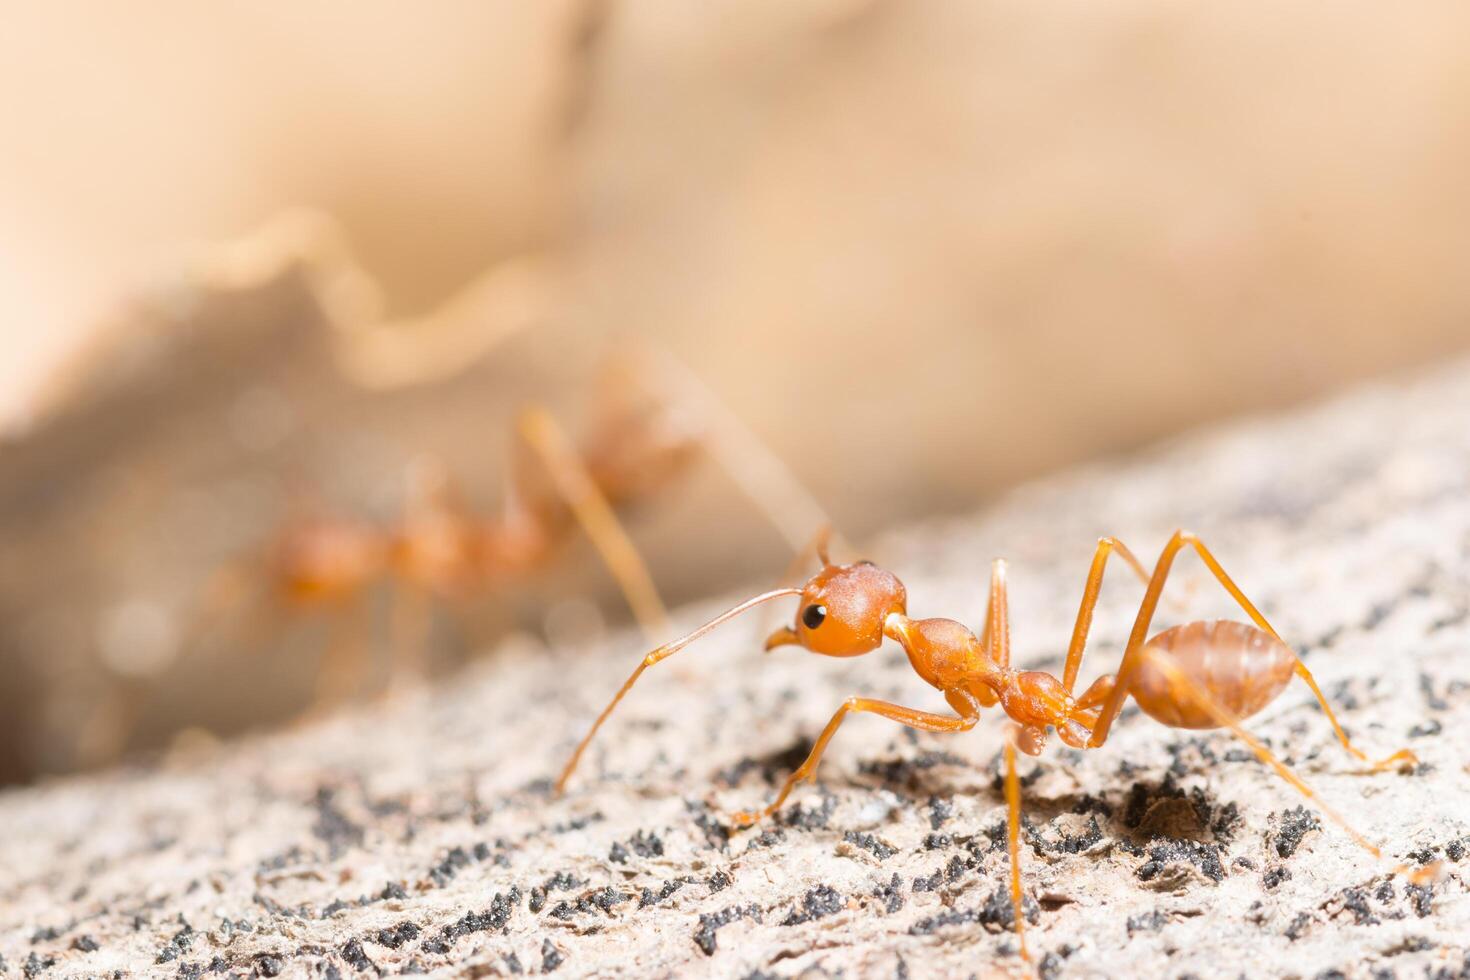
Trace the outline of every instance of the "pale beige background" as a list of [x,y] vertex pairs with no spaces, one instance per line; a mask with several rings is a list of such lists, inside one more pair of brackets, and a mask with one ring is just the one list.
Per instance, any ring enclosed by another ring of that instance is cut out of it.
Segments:
[[284,205],[318,205],[337,216],[398,315],[426,311],[485,266],[527,245],[553,242],[568,261],[565,317],[580,331],[645,333],[673,345],[854,524],[965,503],[1015,477],[1234,410],[1289,401],[1337,382],[1459,348],[1467,338],[1470,171],[1470,16],[1457,4],[1422,4],[1388,14],[1372,3],[1179,7],[1165,3],[1061,4],[734,3],[338,4],[212,8],[159,0],[143,4],[8,4],[1,47],[0,298],[7,411],[18,412],[47,362],[116,297],[167,271],[197,244],[249,230]]
[[[774,450],[857,541],[903,520],[969,510],[1019,480],[1074,460],[1132,448],[1207,419],[1295,402],[1356,379],[1451,355],[1470,343],[1470,11],[1458,4],[1295,3],[1189,7],[1165,3],[642,2],[189,4],[0,3],[0,418],[19,443],[0,446],[4,664],[29,663],[8,696],[49,725],[14,771],[78,766],[72,717],[95,716],[117,681],[99,666],[99,622],[142,597],[190,613],[200,579],[275,528],[281,508],[247,507],[212,482],[277,480],[300,463],[335,508],[388,514],[414,454],[437,453],[482,508],[497,502],[512,411],[534,397],[579,418],[591,354],[633,337],[670,347]],[[782,540],[709,472],[633,516],[634,537],[674,600],[771,578],[787,559]],[[197,257],[300,206],[336,221],[359,266],[353,303],[320,279],[323,318],[293,279],[201,277]],[[294,711],[283,697],[219,684],[215,666],[199,656],[159,682],[174,694],[147,713],[157,742],[182,723],[232,730]],[[379,325],[405,352],[457,350],[418,386],[378,397],[337,376],[323,334]],[[143,382],[112,370],[153,349],[136,332],[166,327],[278,339],[241,351],[223,341]],[[614,617],[620,605],[585,547],[564,564],[571,577],[528,583],[527,623],[555,617],[557,603],[599,597]],[[287,401],[299,437],[280,458],[254,453],[231,427],[262,385]],[[102,322],[119,330],[86,369],[52,372]],[[497,593],[463,645],[487,648],[511,616]],[[212,536],[175,530],[178,497],[203,501]],[[284,677],[258,666],[247,638],[233,645],[239,676]],[[512,320],[530,325],[512,344],[476,345]],[[291,663],[304,678],[321,643],[304,636]],[[430,320],[471,281],[488,290]],[[1188,480],[1159,520],[1189,510]],[[227,706],[200,711],[206,677]],[[13,730],[43,730],[14,710]],[[1083,537],[1113,531],[1099,515]]]

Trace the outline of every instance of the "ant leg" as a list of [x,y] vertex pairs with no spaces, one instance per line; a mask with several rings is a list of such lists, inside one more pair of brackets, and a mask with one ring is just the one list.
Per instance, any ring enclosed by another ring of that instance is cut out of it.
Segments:
[[[1403,749],[1384,759],[1375,761],[1351,744],[1328,701],[1309,670],[1293,649],[1294,670],[1306,683],[1318,701],[1343,748],[1360,761],[1370,764],[1374,771],[1383,771],[1406,763],[1412,766],[1418,762],[1417,758],[1411,750]],[[1276,631],[1229,577],[1207,547],[1194,535],[1182,532],[1217,579],[1258,626],[1278,640],[1285,642]]]
[[326,609],[330,630],[328,643],[321,657],[317,671],[315,694],[303,720],[314,720],[325,715],[349,700],[361,681],[366,647],[364,620],[366,612],[360,595],[354,595],[346,609]]
[[961,716],[953,717],[910,708],[879,700],[857,697],[848,698],[836,712],[820,734],[807,758],[788,778],[773,802],[759,811],[743,811],[733,815],[730,822],[737,827],[745,827],[773,814],[784,802],[797,783],[813,775],[828,744],[850,712],[875,713],[909,727],[927,731],[948,733],[968,731],[979,721],[979,704],[966,691],[945,692],[946,699]]
[[783,588],[764,593],[743,602],[680,638],[660,646],[645,656],[604,709],[595,720],[589,731],[579,743],[560,774],[555,787],[556,795],[561,794],[585,750],[603,723],[647,668],[656,664],[678,652],[691,643],[733,618],[766,601],[786,596],[800,595],[802,590],[795,588]]
[[616,580],[641,627],[651,641],[658,642],[672,634],[671,621],[647,568],[617,517],[613,508],[582,463],[570,440],[548,412],[533,406],[521,414],[518,426],[522,438],[539,456],[550,475],[554,485],[592,541],[604,563]]
[[995,559],[992,564],[992,575],[984,622],[980,638],[981,646],[990,660],[1003,668],[1008,668],[1010,659],[1010,633],[1008,613],[1007,564],[1004,559]]
[[431,600],[429,591],[419,583],[404,580],[397,583],[393,606],[392,632],[393,646],[388,687],[392,690],[423,682],[428,675],[427,665],[429,640],[432,629]]
[[[1068,651],[1063,679],[1063,683],[1069,693],[1074,689],[1108,557],[1115,551],[1125,560],[1146,585],[1148,581],[1147,572],[1132,552],[1118,539],[1106,537],[1099,540],[1087,579],[1081,604]],[[988,656],[1002,667],[1010,666],[1010,643],[1006,573],[1007,567],[1004,560],[997,559],[993,564],[991,587],[980,641]]]
[[[992,576],[983,625],[979,638],[980,649],[988,659],[1005,667],[1009,661],[1010,638],[1006,581],[1006,563],[1004,559],[995,559],[992,564]],[[976,696],[983,707],[991,707],[997,703],[998,697],[986,687],[980,686]]]
[[1149,581],[1147,572],[1133,553],[1118,538],[1104,537],[1099,539],[1086,581],[1066,659],[1062,682],[1068,693],[1072,693],[1080,667],[1108,559],[1114,551],[1127,562],[1146,587]]
[[[1192,546],[1215,577],[1258,627],[1285,644],[1283,639],[1228,575],[1209,549],[1191,532],[1179,530],[1171,538],[1160,556],[1130,636],[1116,684],[1104,706],[1090,743],[1094,747],[1102,744],[1127,695],[1129,684],[1139,661],[1139,655],[1165,582],[1177,553],[1187,545]],[[1328,701],[1308,669],[1294,652],[1295,671],[1306,682],[1321,706],[1342,746],[1356,759],[1370,764],[1373,771],[1380,771],[1406,763],[1417,764],[1417,758],[1409,749],[1403,749],[1384,759],[1375,762],[1352,744],[1337,719]]]
[[[1326,816],[1344,830],[1355,843],[1378,859],[1383,860],[1382,852],[1325,803],[1310,787],[1263,744],[1246,730],[1232,713],[1219,704],[1207,690],[1176,665],[1171,657],[1157,648],[1145,646],[1140,652],[1138,661],[1151,663],[1168,678],[1175,696],[1182,694],[1211,716],[1217,725],[1229,729],[1248,746],[1260,761],[1268,765]],[[1432,879],[1438,869],[1433,866],[1413,871],[1404,865],[1398,865],[1393,872],[1406,874],[1416,882]]]
[[1011,725],[1006,728],[1006,740],[1004,750],[1005,767],[1005,795],[1007,803],[1007,832],[1010,869],[1010,888],[1013,907],[1014,927],[1022,959],[1030,960],[1025,941],[1024,924],[1023,891],[1020,864],[1021,818],[1020,797],[1020,785],[1016,764],[1016,740],[1019,726]]

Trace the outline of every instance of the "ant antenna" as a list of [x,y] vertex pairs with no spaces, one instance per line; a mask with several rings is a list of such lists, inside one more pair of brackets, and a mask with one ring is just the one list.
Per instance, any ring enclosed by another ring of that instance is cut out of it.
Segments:
[[558,778],[555,788],[556,795],[561,794],[586,748],[606,719],[647,668],[675,654],[693,642],[732,619],[763,603],[780,597],[802,595],[802,589],[795,587],[786,587],[763,593],[745,601],[721,614],[682,637],[660,646],[645,656],[594,722],[588,732],[577,746]]

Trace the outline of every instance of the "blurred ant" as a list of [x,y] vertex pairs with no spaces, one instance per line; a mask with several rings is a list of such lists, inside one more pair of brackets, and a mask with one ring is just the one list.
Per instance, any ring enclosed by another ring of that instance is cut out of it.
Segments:
[[[335,610],[358,603],[372,585],[387,580],[396,586],[393,681],[422,673],[425,600],[499,589],[546,566],[578,525],[585,531],[651,643],[669,638],[671,622],[649,571],[618,519],[618,512],[650,498],[683,475],[702,449],[717,457],[765,514],[823,514],[795,478],[669,357],[644,351],[605,371],[594,427],[580,449],[545,408],[530,407],[519,414],[504,503],[498,514],[481,518],[461,504],[446,473],[434,466],[420,466],[413,472],[403,516],[389,525],[328,517],[293,522],[279,533],[258,564],[277,601],[294,611]],[[317,709],[337,702],[361,675],[361,637],[336,636],[330,641],[318,672]],[[790,540],[791,522],[772,517]]]
[[[334,609],[358,602],[369,586],[385,578],[399,585],[401,620],[423,620],[423,596],[496,588],[545,565],[576,522],[582,524],[646,633],[654,643],[670,634],[669,620],[650,575],[617,519],[617,510],[644,500],[678,478],[698,449],[709,453],[795,550],[803,546],[811,527],[827,523],[826,513],[781,460],[680,363],[665,351],[624,339],[597,427],[580,454],[545,410],[523,412],[505,507],[499,518],[477,519],[454,500],[441,473],[415,481],[403,520],[390,526],[333,518],[298,520],[285,527],[256,563],[282,605],[298,609]],[[554,253],[525,253],[499,262],[466,284],[437,309],[410,322],[390,322],[382,288],[355,255],[347,233],[333,216],[316,208],[293,208],[278,213],[246,235],[211,247],[197,256],[193,275],[215,290],[251,288],[295,269],[332,326],[334,360],[340,373],[365,390],[397,389],[445,378],[489,353],[514,335],[554,319],[560,272]],[[341,655],[358,644],[337,639],[325,655],[320,686],[333,690],[354,671]],[[234,605],[250,576],[222,574],[205,590],[205,607]],[[626,393],[640,386],[658,405],[631,406]],[[420,643],[397,643],[400,656],[417,657]]]
[[[805,761],[788,778],[773,801],[761,810],[735,813],[732,824],[744,828],[776,812],[799,781],[812,778],[824,751],[848,713],[871,712],[925,732],[963,732],[975,727],[983,708],[999,705],[1010,719],[1004,751],[1011,895],[1020,954],[1027,960],[1019,858],[1020,792],[1015,753],[1040,754],[1053,727],[1064,744],[1080,750],[1101,747],[1129,695],[1148,716],[1169,727],[1188,729],[1229,728],[1258,757],[1344,830],[1356,844],[1380,860],[1383,853],[1347,823],[1240,723],[1277,698],[1295,673],[1304,680],[1320,704],[1343,748],[1375,772],[1418,762],[1407,748],[1375,763],[1353,746],[1309,670],[1231,579],[1197,536],[1181,529],[1168,540],[1151,576],[1119,540],[1104,537],[1099,542],[1086,581],[1061,680],[1047,672],[1012,670],[1005,561],[994,562],[984,627],[979,637],[954,619],[909,619],[905,587],[895,575],[868,562],[833,566],[822,534],[815,545],[823,568],[801,588],[781,588],[756,596],[645,656],[575,749],[555,785],[562,792],[591,739],[645,669],[669,657],[722,624],[764,602],[786,596],[801,597],[794,625],[776,630],[766,642],[766,649],[795,644],[813,653],[837,657],[859,656],[877,649],[886,637],[902,645],[917,675],[942,692],[956,715],[937,714],[864,697],[848,698],[823,729]],[[1079,696],[1073,692],[1108,558],[1116,551],[1148,586],[1117,672],[1099,677]],[[1229,621],[1193,622],[1167,629],[1144,641],[1176,553],[1191,546],[1255,625]],[[1400,865],[1393,870],[1420,882],[1434,876],[1434,867],[1412,872]]]

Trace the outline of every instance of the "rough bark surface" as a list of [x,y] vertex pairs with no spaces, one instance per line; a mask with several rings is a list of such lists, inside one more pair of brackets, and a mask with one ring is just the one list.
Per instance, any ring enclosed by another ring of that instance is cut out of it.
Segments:
[[[1006,928],[1003,798],[995,775],[1003,722],[991,716],[965,737],[910,734],[879,719],[854,719],[838,735],[815,784],[801,787],[778,820],[733,834],[723,815],[764,802],[844,697],[863,692],[939,709],[895,648],[853,661],[823,661],[787,649],[762,658],[757,639],[775,612],[730,626],[648,673],[590,752],[567,798],[551,799],[548,779],[642,651],[631,635],[582,651],[512,643],[449,683],[308,726],[134,768],[0,795],[0,975],[359,976],[415,972],[443,975],[961,976],[1024,971]],[[1168,731],[1132,710],[1098,752],[1057,750],[1026,762],[1024,880],[1036,907],[1030,943],[1042,976],[1469,976],[1467,724],[1470,716],[1470,365],[1401,385],[1376,387],[1301,414],[1245,423],[1023,488],[982,514],[893,535],[870,551],[906,579],[913,615],[950,615],[978,625],[989,558],[1011,558],[1018,662],[1058,670],[1095,537],[1113,532],[1147,554],[1178,524],[1195,528],[1305,658],[1361,746],[1376,756],[1409,745],[1423,761],[1412,773],[1365,774],[1340,748],[1299,682],[1250,725],[1390,858],[1376,863],[1226,734]],[[1107,580],[1083,680],[1113,667],[1142,588],[1116,571]],[[1238,615],[1195,560],[1182,560],[1160,622]],[[1391,862],[1444,862],[1440,881],[1420,890],[1387,873]],[[680,612],[691,626],[736,598],[729,596]]]

